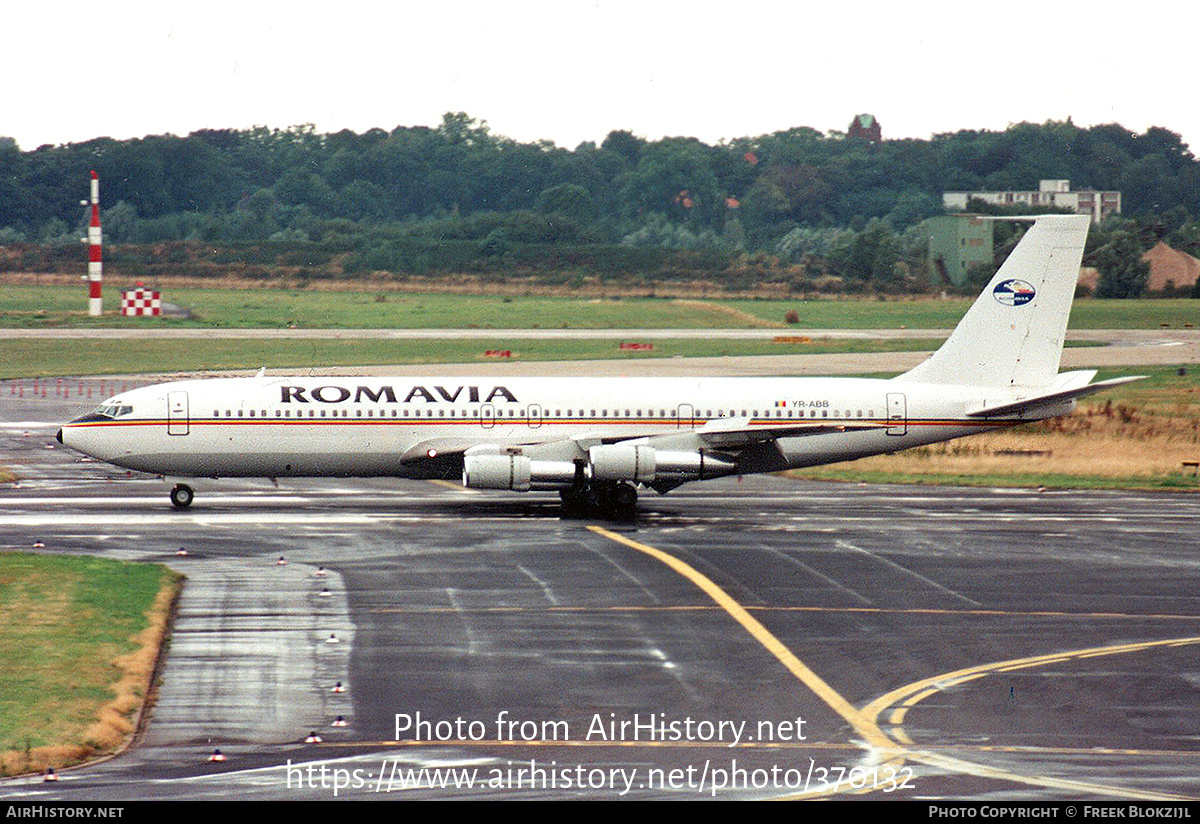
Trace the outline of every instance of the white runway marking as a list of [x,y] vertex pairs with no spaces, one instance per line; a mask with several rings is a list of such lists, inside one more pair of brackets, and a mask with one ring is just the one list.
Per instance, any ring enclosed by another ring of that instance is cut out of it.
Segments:
[[385,515],[379,516],[317,512],[308,514],[294,511],[275,513],[201,513],[182,514],[168,510],[156,514],[134,515],[123,513],[75,515],[57,513],[0,516],[0,526],[72,526],[83,527],[105,525],[126,526],[174,526],[183,522],[201,526],[288,525],[311,522],[323,525],[359,525],[398,520]]
[[[166,494],[152,496],[88,497],[83,496],[59,497],[24,497],[0,499],[0,506],[17,506],[21,507],[46,506],[110,506],[125,507],[150,504],[161,508],[167,500]],[[309,502],[309,498],[301,496],[273,495],[264,492],[262,495],[240,496],[214,496],[213,500],[223,505],[260,505],[268,501],[272,503],[300,504]]]
[[560,606],[560,601],[555,596],[549,586],[541,579],[530,571],[523,565],[518,564],[516,568],[527,577],[538,585],[541,589],[546,599],[550,602],[552,606]]
[[864,604],[871,605],[872,601],[859,593],[843,585],[837,581],[811,567],[807,564],[796,559],[786,552],[768,546],[767,551],[771,554],[799,567],[806,572],[825,582],[836,589],[855,598]]
[[861,553],[914,577],[943,592],[977,607],[982,607],[981,603],[960,594],[924,576],[888,559],[844,541],[838,540],[835,545]]

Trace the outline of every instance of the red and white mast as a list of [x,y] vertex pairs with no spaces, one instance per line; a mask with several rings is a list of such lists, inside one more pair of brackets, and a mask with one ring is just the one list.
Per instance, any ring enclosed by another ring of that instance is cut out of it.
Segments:
[[102,240],[99,203],[99,183],[97,173],[91,170],[91,213],[87,239],[89,246],[88,272],[89,290],[88,312],[90,316],[100,316],[102,312],[102,257],[101,244]]

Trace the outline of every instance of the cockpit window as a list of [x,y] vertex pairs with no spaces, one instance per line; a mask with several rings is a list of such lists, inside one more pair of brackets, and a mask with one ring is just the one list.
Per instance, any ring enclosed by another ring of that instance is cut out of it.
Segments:
[[104,405],[96,409],[94,414],[109,418],[115,418],[131,414],[133,410],[131,405],[109,404],[111,405]]

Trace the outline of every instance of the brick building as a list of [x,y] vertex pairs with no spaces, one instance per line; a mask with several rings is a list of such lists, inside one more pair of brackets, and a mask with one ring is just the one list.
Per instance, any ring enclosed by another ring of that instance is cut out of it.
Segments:
[[862,138],[877,143],[881,141],[881,128],[877,119],[872,114],[859,114],[854,117],[847,131],[847,138]]

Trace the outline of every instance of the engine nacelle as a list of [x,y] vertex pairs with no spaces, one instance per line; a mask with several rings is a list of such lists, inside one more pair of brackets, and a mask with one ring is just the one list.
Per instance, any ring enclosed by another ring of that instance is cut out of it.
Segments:
[[656,455],[656,480],[697,480],[733,474],[737,472],[737,467],[734,463],[701,451],[694,452],[657,450]]
[[569,487],[576,483],[578,470],[572,461],[536,461],[524,456],[508,454],[490,455],[464,455],[463,485],[470,488],[499,489],[519,491],[528,491],[532,489],[559,489]]
[[656,480],[687,481],[733,474],[737,471],[734,463],[700,451],[658,450],[647,445],[613,444],[592,447],[589,451],[591,477],[596,480],[617,481],[631,481],[649,484]]
[[654,480],[657,465],[654,448],[644,445],[613,444],[593,446],[589,450],[589,457],[592,479],[602,481],[615,481],[626,480],[640,482],[649,482]]

